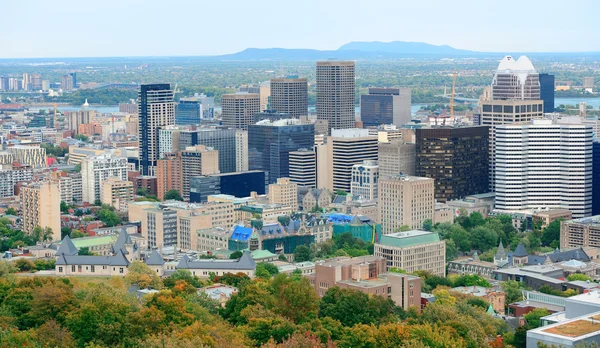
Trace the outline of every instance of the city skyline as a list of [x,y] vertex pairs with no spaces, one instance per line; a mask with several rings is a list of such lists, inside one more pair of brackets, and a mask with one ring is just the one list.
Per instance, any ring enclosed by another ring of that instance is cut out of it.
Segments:
[[[593,15],[600,6],[592,1],[582,1],[578,7],[587,10],[578,12],[578,17],[566,26],[544,26],[544,30],[538,30],[543,20],[568,10],[563,2],[553,1],[536,1],[520,3],[518,12],[533,13],[541,21],[524,21],[522,16],[516,16],[514,7],[483,3],[471,0],[451,3],[436,1],[427,4],[384,1],[377,4],[363,3],[341,6],[340,0],[323,3],[308,0],[302,7],[286,8],[271,0],[260,1],[263,6],[233,1],[225,18],[220,4],[177,1],[173,6],[157,8],[155,4],[137,1],[118,2],[111,0],[100,3],[84,3],[66,0],[50,3],[38,1],[5,3],[6,13],[26,13],[26,16],[6,16],[4,34],[0,38],[1,58],[152,56],[208,56],[234,53],[249,48],[285,48],[334,50],[351,41],[395,41],[424,42],[435,45],[447,45],[460,49],[488,52],[600,52],[600,44],[588,40],[599,33],[593,26]],[[240,35],[240,28],[250,18],[264,18],[273,27],[285,26],[287,30],[273,30],[267,35]],[[48,18],[58,18],[67,16],[74,30],[46,35],[39,35],[48,24]],[[346,20],[328,26],[318,25],[289,26],[289,17],[301,18],[313,24],[330,22],[328,15],[333,11]],[[502,33],[488,23],[493,12],[493,18],[503,18]],[[146,25],[163,21],[177,25]],[[470,10],[468,20],[457,20],[465,16],[466,10]],[[142,27],[145,31],[145,35],[136,35]],[[232,26],[226,23],[239,23]],[[94,22],[91,18],[102,20]]]

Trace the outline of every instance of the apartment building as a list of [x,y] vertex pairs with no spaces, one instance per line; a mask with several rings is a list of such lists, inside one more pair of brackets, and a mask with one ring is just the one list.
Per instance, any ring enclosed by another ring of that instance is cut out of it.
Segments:
[[15,145],[8,147],[6,151],[13,156],[13,159],[18,162],[22,165],[27,165],[33,168],[42,168],[47,166],[47,162],[46,149],[40,147],[38,143],[35,145]]
[[415,175],[416,143],[408,143],[401,140],[394,140],[389,142],[379,142],[378,147],[378,160],[380,176],[390,176],[401,175],[401,174],[413,176]]
[[23,231],[28,234],[32,234],[34,230],[37,226],[44,228],[48,227],[53,231],[50,237],[54,242],[61,239],[60,201],[59,182],[53,181],[42,181],[44,182],[30,183],[25,185],[20,188],[19,198],[21,205],[21,210],[23,221]]
[[101,183],[101,200],[103,204],[109,205],[120,211],[127,211],[128,204],[134,200],[134,187],[132,181],[123,180],[116,177],[110,177]]
[[127,158],[108,155],[101,155],[84,158],[81,163],[82,187],[82,198],[84,202],[94,203],[97,200],[101,200],[101,183],[110,177],[116,177],[123,181],[127,180]]
[[294,212],[298,211],[298,185],[294,183],[293,184],[289,178],[278,178],[276,183],[269,185],[268,190],[269,204],[277,204],[286,205],[290,207]]

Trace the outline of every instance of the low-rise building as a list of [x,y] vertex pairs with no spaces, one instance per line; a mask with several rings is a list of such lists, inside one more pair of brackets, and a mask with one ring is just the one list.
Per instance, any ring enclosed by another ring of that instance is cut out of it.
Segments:
[[561,224],[560,245],[561,249],[577,247],[600,247],[600,215],[570,220],[562,221]]
[[109,205],[120,211],[127,211],[128,204],[134,200],[134,191],[132,182],[115,177],[110,177],[101,183],[101,200],[103,204]]
[[462,209],[469,215],[474,212],[480,212],[485,218],[494,208],[494,201],[495,193],[491,192],[492,193],[487,193],[471,195],[464,197],[466,198],[460,199],[447,201],[446,203],[454,212],[455,216],[459,216]]
[[214,259],[192,260],[186,255],[180,260],[176,267],[177,270],[181,269],[190,271],[193,276],[197,276],[204,279],[209,278],[211,274],[218,276],[224,275],[227,273],[232,273],[234,274],[241,273],[245,274],[251,278],[254,278],[256,267],[256,263],[248,251],[245,251],[241,258],[236,260],[222,260]]
[[200,251],[228,250],[228,243],[230,232],[231,230],[220,227],[213,227],[215,228],[201,229],[197,231],[197,243],[194,249]]
[[541,211],[537,212],[532,215],[532,217],[534,224],[539,224],[540,228],[544,228],[548,226],[552,222],[559,219],[570,220],[572,219],[572,212],[568,210],[564,209],[551,209],[553,210]]
[[478,286],[464,286],[460,287],[456,287],[451,289],[451,291],[463,294],[470,295],[480,298],[484,299],[488,303],[492,305],[494,311],[498,313],[503,313],[505,310],[506,294],[503,292],[495,289]]
[[204,293],[214,300],[218,302],[223,308],[226,303],[231,297],[233,295],[238,293],[238,289],[235,287],[219,283],[215,283],[215,284],[199,289],[197,293]]
[[380,240],[374,244],[374,255],[385,258],[388,269],[392,267],[400,268],[410,273],[421,270],[427,271],[435,275],[441,276],[445,276],[446,255],[446,246],[445,241],[441,240],[437,232],[432,232],[416,230],[411,230],[404,232],[397,232],[381,236]]

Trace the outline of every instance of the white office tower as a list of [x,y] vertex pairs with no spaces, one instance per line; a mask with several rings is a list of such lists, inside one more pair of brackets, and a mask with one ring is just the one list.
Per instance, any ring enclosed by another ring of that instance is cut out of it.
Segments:
[[352,167],[351,186],[351,194],[360,197],[360,199],[369,200],[376,200],[378,197],[378,190],[379,168],[377,161],[365,161],[361,164],[356,164]]
[[590,216],[592,211],[592,127],[581,124],[554,124],[549,120],[534,120],[530,123],[501,125],[496,126],[495,148],[496,210],[514,211],[543,208],[557,208],[570,210],[575,218]]
[[540,100],[540,88],[539,75],[531,62],[526,56],[522,56],[515,60],[510,56],[505,56],[499,64],[493,79],[492,86],[492,99],[497,100]]

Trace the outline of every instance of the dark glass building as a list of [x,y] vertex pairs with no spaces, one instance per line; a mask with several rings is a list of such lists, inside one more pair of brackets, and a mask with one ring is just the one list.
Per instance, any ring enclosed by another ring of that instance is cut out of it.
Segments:
[[554,111],[554,99],[555,83],[555,79],[554,75],[549,74],[545,73],[539,73],[540,91],[540,99],[543,100],[544,110],[545,113],[549,113]]
[[592,215],[600,215],[600,139],[594,139],[593,146],[592,173]]
[[384,124],[393,124],[401,126],[411,121],[411,112],[410,108],[411,100],[411,96],[410,89],[388,88],[369,88],[369,94],[360,96],[360,106],[361,120],[364,127],[377,126]]
[[477,126],[475,127],[456,127],[424,128],[415,130],[416,140],[416,176],[435,179],[435,199],[440,202],[462,198],[469,195],[489,192],[489,126]]
[[185,150],[186,147],[198,145],[204,145],[208,147],[211,147],[219,151],[219,169],[221,173],[228,173],[236,171],[236,129],[197,129],[199,130],[182,131],[180,134],[180,150]]
[[275,183],[278,178],[285,177],[289,177],[289,152],[298,150],[302,148],[311,148],[314,144],[314,135],[315,133],[313,124],[301,124],[299,120],[285,119],[272,122],[265,120],[253,125],[248,125],[248,166],[250,170],[263,170],[267,172],[269,183]]
[[76,72],[73,72],[69,74],[72,78],[72,80],[73,88],[77,88],[77,81]]
[[205,176],[195,176],[190,178],[190,202],[197,203],[208,201],[208,195],[223,194],[232,195],[236,197],[248,197],[253,191],[260,195],[266,194],[266,175],[264,171],[247,171],[249,172],[228,173],[224,173]]
[[180,100],[179,104],[177,104],[175,112],[175,125],[199,125],[201,122],[201,105],[198,101],[184,100]]

